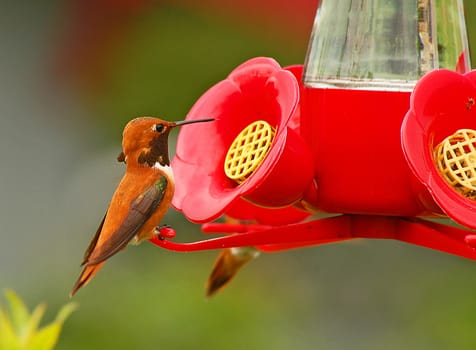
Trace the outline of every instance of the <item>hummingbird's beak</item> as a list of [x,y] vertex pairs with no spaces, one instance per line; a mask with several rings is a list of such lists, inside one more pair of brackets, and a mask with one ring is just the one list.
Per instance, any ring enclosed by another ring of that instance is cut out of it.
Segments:
[[216,119],[212,118],[207,118],[209,119],[204,119],[186,120],[174,122],[173,121],[172,126],[180,126],[188,124],[196,123],[207,122],[213,121]]

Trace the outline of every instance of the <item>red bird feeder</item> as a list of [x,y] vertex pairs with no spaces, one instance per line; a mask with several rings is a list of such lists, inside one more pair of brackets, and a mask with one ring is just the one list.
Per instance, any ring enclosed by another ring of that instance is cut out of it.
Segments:
[[[396,239],[476,260],[476,235],[472,232],[476,227],[476,71],[469,72],[469,56],[461,1],[452,1],[438,7],[431,1],[410,2],[394,1],[381,2],[378,9],[368,9],[365,1],[349,0],[347,7],[336,1],[322,0],[319,6],[305,66],[282,68],[271,58],[254,58],[239,66],[223,81],[214,86],[199,99],[189,113],[186,119],[215,118],[216,122],[202,125],[200,136],[191,128],[180,130],[176,156],[172,164],[176,179],[176,193],[173,205],[193,222],[202,223],[204,232],[222,232],[225,236],[192,243],[176,243],[161,237],[151,240],[154,244],[171,250],[182,251],[253,246],[262,251],[273,251],[358,238]],[[426,221],[428,217],[448,217],[461,225],[457,227]],[[238,220],[238,223],[212,223],[224,214]],[[309,221],[308,216],[320,212],[330,213],[335,216]],[[443,33],[454,33],[449,40]]]
[[[203,129],[199,138],[193,130],[180,133],[177,148],[177,153],[172,165],[178,181],[174,198],[174,206],[185,213],[190,220],[203,223],[216,219],[225,213],[232,216],[249,219],[239,203],[244,203],[242,198],[256,205],[247,204],[247,211],[254,212],[259,218],[264,210],[260,206],[283,209],[270,215],[281,215],[281,210],[293,220],[302,219],[304,215],[297,215],[291,206],[302,199],[306,191],[313,191],[313,172],[312,155],[297,131],[290,126],[290,121],[296,116],[299,100],[299,85],[293,74],[279,66],[274,60],[266,58],[257,58],[244,63],[233,71],[227,79],[217,84],[203,95],[188,114],[187,119],[194,119],[201,115],[208,115],[217,120]],[[190,185],[199,179],[199,184],[194,191],[190,191]]]

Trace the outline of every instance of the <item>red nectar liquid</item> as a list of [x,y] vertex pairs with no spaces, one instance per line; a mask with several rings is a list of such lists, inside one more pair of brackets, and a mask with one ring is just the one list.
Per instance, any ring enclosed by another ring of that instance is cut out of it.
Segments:
[[440,212],[427,190],[415,177],[408,166],[401,147],[400,132],[402,121],[409,108],[410,92],[329,88],[312,88],[306,87],[303,92],[301,132],[311,148],[314,157],[315,177],[318,187],[317,202],[312,205],[326,212],[410,216]]

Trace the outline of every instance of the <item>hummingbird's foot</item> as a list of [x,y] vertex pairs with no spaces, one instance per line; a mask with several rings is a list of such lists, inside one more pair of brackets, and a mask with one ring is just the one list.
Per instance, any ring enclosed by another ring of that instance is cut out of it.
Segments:
[[167,238],[173,238],[176,236],[176,232],[175,231],[171,226],[167,224],[162,224],[164,225],[159,225],[155,227],[154,232],[154,233],[157,237],[160,240],[164,240]]

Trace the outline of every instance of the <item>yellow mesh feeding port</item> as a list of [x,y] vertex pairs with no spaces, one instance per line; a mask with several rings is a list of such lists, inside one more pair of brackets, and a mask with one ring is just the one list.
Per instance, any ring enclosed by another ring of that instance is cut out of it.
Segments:
[[439,171],[449,184],[456,190],[468,198],[472,199],[476,199],[476,131],[469,129],[461,129],[443,140],[435,149],[435,157]]
[[225,173],[227,177],[235,181],[239,184],[243,183],[260,165],[266,156],[273,142],[275,131],[266,121],[259,120],[250,124],[241,131],[231,144],[225,158],[224,167]]

